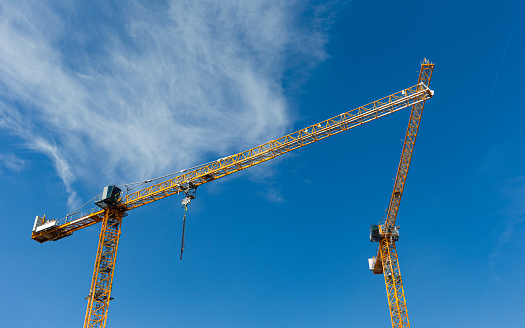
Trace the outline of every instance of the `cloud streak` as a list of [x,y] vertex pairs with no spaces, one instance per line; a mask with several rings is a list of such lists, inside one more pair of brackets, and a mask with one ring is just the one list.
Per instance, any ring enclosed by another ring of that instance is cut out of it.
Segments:
[[4,154],[0,153],[0,174],[2,173],[1,168],[5,168],[11,171],[15,172],[19,172],[25,169],[28,165],[27,161],[24,160],[11,153],[6,153]]
[[517,21],[516,21],[512,29],[507,41],[500,63],[498,67],[496,76],[489,94],[489,98],[490,98],[493,92],[501,70],[503,62],[505,58],[510,42],[512,38],[515,27],[517,23]]
[[523,224],[525,221],[525,196],[525,176],[521,176],[505,180],[504,184],[499,188],[500,193],[504,196],[507,201],[506,205],[501,212],[501,216],[505,218],[503,231],[499,234],[494,246],[489,256],[489,264],[492,268],[501,260],[503,250],[515,236],[517,232],[523,229]]
[[[41,1],[36,3],[5,1],[0,6],[0,127],[24,140],[27,147],[49,156],[68,191],[70,208],[78,203],[73,184],[78,178],[87,181],[94,178],[112,183],[129,182],[176,170],[211,159],[242,150],[283,134],[291,123],[283,86],[286,72],[292,71],[299,76],[325,59],[326,29],[332,21],[321,19],[326,6],[308,7],[299,1],[235,1],[204,0],[200,1],[174,1],[152,5],[138,1],[112,4],[87,2],[73,4]],[[298,18],[305,13],[313,18],[305,22]]]

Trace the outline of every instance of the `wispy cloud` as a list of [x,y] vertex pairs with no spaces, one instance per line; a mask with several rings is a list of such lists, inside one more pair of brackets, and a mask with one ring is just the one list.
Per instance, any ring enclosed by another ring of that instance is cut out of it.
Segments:
[[505,58],[510,42],[512,38],[513,33],[517,23],[517,20],[516,20],[508,38],[500,63],[497,70],[496,76],[489,94],[489,98],[490,98],[493,92],[501,70],[503,62]]
[[0,127],[24,139],[28,147],[47,155],[53,162],[70,195],[70,205],[75,204],[76,195],[72,184],[77,179],[87,180],[95,177],[113,183],[133,181],[180,169],[207,159],[232,153],[282,135],[291,123],[282,84],[286,74],[291,70],[300,76],[326,58],[326,28],[332,23],[331,16],[325,16],[329,3],[312,8],[300,1],[201,0],[160,2],[154,5],[140,2],[93,2],[77,3],[49,1],[30,2],[20,1],[3,1],[0,5]]
[[18,172],[22,171],[23,170],[28,166],[28,162],[26,160],[22,159],[11,153],[3,153],[5,154],[0,153],[0,174],[2,168],[5,168],[11,171]]

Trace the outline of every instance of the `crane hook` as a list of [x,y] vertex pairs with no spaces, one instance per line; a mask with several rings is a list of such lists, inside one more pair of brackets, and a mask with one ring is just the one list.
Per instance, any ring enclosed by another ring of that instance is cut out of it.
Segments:
[[191,202],[191,200],[196,198],[196,192],[197,186],[195,186],[195,184],[190,181],[186,184],[181,184],[181,188],[185,195],[185,197],[182,201],[181,207],[187,207]]

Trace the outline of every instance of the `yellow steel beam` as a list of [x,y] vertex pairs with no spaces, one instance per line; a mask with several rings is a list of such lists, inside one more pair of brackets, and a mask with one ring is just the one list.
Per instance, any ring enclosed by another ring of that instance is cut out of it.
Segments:
[[410,327],[406,303],[402,281],[395,242],[389,238],[385,238],[380,241],[379,253],[380,251],[383,261],[383,266],[385,283],[387,294],[392,325],[393,328]]
[[[164,198],[183,191],[183,184],[190,182],[197,186],[267,161],[294,150],[335,135],[389,114],[393,113],[404,108],[417,105],[432,97],[433,93],[428,87],[428,85],[418,84],[350,111],[344,113],[246,151],[220,159],[209,164],[183,173],[173,178],[129,194],[122,199],[122,205],[127,211]],[[51,240],[55,240],[76,231],[102,221],[103,217],[103,210],[95,209],[88,213],[69,216],[63,219],[54,227],[45,231],[33,232],[32,239],[42,243]]]

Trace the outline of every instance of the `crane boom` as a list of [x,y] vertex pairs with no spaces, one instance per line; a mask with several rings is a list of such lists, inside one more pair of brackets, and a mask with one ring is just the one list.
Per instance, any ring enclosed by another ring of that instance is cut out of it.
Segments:
[[[432,97],[433,93],[425,84],[418,84],[388,96],[290,134],[240,153],[223,158],[201,167],[185,172],[173,178],[129,194],[122,199],[121,206],[127,211],[184,191],[190,181],[197,186],[267,161],[294,150],[324,139],[394,112],[423,102]],[[70,235],[74,232],[102,221],[104,217],[104,210],[96,208],[88,213],[69,215],[60,221],[48,220],[39,227],[34,228],[31,238],[41,243],[52,240],[56,240]]]
[[[373,258],[370,267],[374,274],[379,274],[383,273],[384,277],[392,325],[393,328],[409,328],[410,326],[404,292],[395,242],[399,239],[399,227],[395,226],[398,211],[407,176],[425,102],[423,101],[413,105],[406,134],[401,157],[399,164],[394,187],[391,197],[385,220],[376,226],[379,230],[378,240],[373,240],[379,242],[377,256]],[[432,75],[434,64],[424,59],[421,66],[418,85],[422,85],[429,86]]]

